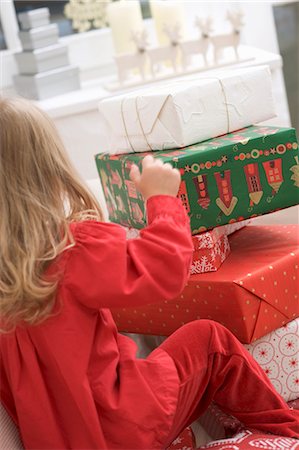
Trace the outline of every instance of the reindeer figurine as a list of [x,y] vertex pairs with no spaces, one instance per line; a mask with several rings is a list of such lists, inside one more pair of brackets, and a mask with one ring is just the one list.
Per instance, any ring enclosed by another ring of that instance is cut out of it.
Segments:
[[145,78],[145,68],[147,61],[147,51],[146,51],[148,44],[148,36],[146,30],[132,32],[132,39],[136,46],[136,51],[132,53],[126,53],[115,55],[115,61],[117,66],[118,74],[119,81],[121,85],[126,81],[127,77],[129,71],[138,69],[142,80],[146,79]]
[[205,19],[206,20],[196,17],[195,26],[199,28],[200,36],[198,39],[185,41],[180,42],[180,46],[182,54],[182,64],[185,70],[190,64],[191,62],[191,56],[199,54],[203,55],[204,63],[207,67],[208,64],[207,57],[207,51],[210,44],[210,34],[212,30],[211,26],[212,22],[211,16]]
[[240,35],[241,29],[244,24],[242,21],[243,16],[243,12],[239,11],[232,12],[228,11],[227,14],[227,20],[229,20],[231,24],[233,29],[231,33],[211,36],[210,40],[214,48],[214,61],[217,66],[218,63],[219,55],[225,47],[233,47],[235,54],[236,59],[239,60],[238,48],[240,41]]
[[171,27],[165,24],[163,30],[167,35],[169,39],[169,45],[155,47],[147,49],[147,53],[150,60],[151,72],[154,79],[156,75],[156,68],[157,64],[164,63],[166,61],[170,61],[172,65],[173,71],[176,73],[178,70],[178,61],[179,43],[181,38],[180,33],[180,26],[177,22],[173,27]]

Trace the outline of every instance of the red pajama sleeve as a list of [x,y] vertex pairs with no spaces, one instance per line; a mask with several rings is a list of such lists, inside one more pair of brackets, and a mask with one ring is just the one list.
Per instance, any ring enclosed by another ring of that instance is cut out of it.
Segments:
[[148,226],[140,232],[140,238],[127,240],[125,229],[118,225],[110,223],[92,222],[85,222],[77,224],[74,228],[75,246],[71,249],[65,273],[64,285],[78,301],[91,308],[120,307],[148,304],[171,299],[178,295],[182,290],[188,279],[193,247],[188,217],[179,199],[169,196],[153,196],[148,200],[147,205]]

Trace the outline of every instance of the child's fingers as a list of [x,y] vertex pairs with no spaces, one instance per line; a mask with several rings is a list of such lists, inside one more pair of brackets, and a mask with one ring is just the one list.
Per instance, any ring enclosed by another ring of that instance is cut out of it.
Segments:
[[154,163],[154,159],[152,155],[147,155],[143,158],[142,163],[142,167],[143,169],[153,164]]
[[156,159],[154,162],[156,166],[163,166],[163,161],[160,159]]
[[140,173],[139,169],[137,165],[133,164],[130,170],[130,174],[129,174],[131,181],[133,181],[136,185],[139,182],[140,178]]

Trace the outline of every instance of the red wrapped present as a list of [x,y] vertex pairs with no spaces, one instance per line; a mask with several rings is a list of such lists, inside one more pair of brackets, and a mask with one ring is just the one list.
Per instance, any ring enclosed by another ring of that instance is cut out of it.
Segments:
[[172,443],[167,449],[168,450],[195,450],[196,448],[195,442],[195,438],[192,430],[191,427],[187,427]]
[[[227,414],[220,409],[216,403],[212,402],[208,408],[205,412],[199,419],[200,425],[204,428],[206,432],[213,440],[227,438],[232,437],[236,433],[242,429],[243,425],[238,419],[232,416]],[[292,409],[299,409],[299,399],[288,402],[288,406]]]
[[289,322],[299,316],[298,288],[299,256],[298,239],[299,225],[275,225],[271,226],[248,226],[230,236],[231,255],[216,272],[192,275],[181,295],[172,301],[167,301],[142,307],[124,308],[112,311],[118,327],[120,331],[159,335],[168,335],[187,322],[197,319],[204,318],[212,319],[221,323],[233,332],[242,343],[250,343]]
[[231,438],[218,440],[210,442],[207,445],[199,447],[200,449],[235,450],[251,450],[255,449],[274,450],[299,450],[299,441],[296,439],[264,433],[260,431],[256,430],[244,430],[239,432]]
[[[194,248],[192,263],[190,269],[190,274],[212,272],[217,270],[230,253],[230,248],[228,238],[226,234],[226,225],[221,227],[215,228],[210,231],[205,232],[192,236]],[[126,228],[127,235],[127,239],[134,239],[139,237],[139,230],[132,228]]]
[[225,232],[225,226],[220,228],[214,228],[213,230],[192,236],[194,247],[193,258],[190,270],[192,274],[210,272],[216,271],[221,265],[230,253],[230,248],[228,238]]

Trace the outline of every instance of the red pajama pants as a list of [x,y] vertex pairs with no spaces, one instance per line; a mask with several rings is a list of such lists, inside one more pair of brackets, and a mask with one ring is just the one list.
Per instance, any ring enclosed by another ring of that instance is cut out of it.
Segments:
[[172,358],[177,368],[180,382],[178,404],[168,441],[164,445],[168,446],[179,435],[181,431],[199,417],[213,400],[226,412],[236,417],[246,426],[279,435],[299,438],[299,411],[291,410],[274,388],[268,378],[260,367],[233,334],[224,327],[216,322],[207,320],[198,320],[185,325],[164,341],[154,352],[166,351]]

